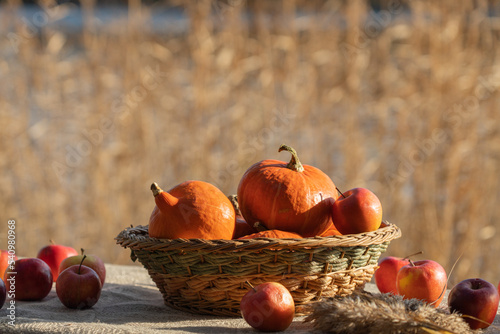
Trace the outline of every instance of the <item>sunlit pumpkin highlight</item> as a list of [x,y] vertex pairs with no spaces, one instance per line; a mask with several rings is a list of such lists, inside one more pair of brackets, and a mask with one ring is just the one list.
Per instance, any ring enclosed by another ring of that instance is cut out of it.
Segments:
[[149,235],[156,238],[177,239],[175,238],[221,239],[232,239],[235,227],[235,211],[229,199],[216,187],[209,183],[201,181],[186,181],[174,187],[167,192],[162,190],[155,182],[151,186],[156,205],[150,217],[149,226]]
[[318,168],[307,165],[302,165],[295,150],[287,145],[281,145],[278,152],[287,151],[292,155],[289,163],[276,160],[264,160],[254,164],[244,174],[239,184],[237,194],[241,212],[247,223],[253,226],[257,221],[268,229],[275,229],[298,233],[304,237],[310,237],[320,235],[329,227],[332,222],[330,213],[332,203],[337,199],[338,195],[335,185],[331,179]]

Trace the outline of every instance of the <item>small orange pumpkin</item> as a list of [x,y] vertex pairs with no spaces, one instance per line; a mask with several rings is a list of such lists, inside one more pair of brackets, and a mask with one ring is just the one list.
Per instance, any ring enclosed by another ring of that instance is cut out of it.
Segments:
[[216,187],[209,183],[201,181],[186,181],[165,192],[155,182],[150,186],[154,196],[156,205],[150,217],[149,224],[149,235],[156,238],[177,239],[175,238],[221,239],[231,239],[233,235],[235,227],[235,211],[229,199]]
[[239,238],[240,240],[243,239],[266,238],[302,238],[302,236],[298,234],[297,233],[284,231],[274,229],[272,230],[268,230],[262,231],[248,235]]
[[325,231],[319,235],[324,237],[329,236],[342,235],[337,229],[334,224],[330,224],[326,231]]
[[237,194],[241,212],[246,221],[252,226],[257,222],[265,225],[267,229],[276,229],[298,233],[304,237],[311,237],[319,235],[327,229],[332,222],[331,213],[331,205],[338,197],[338,193],[332,180],[319,169],[312,166],[301,164],[295,150],[287,145],[281,145],[278,152],[285,151],[291,153],[292,157],[289,163],[276,160],[263,160],[251,166],[244,174],[239,184]]

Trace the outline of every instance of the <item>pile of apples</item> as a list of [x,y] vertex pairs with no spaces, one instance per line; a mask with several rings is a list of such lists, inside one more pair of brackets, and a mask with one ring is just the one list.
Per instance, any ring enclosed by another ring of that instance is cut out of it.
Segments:
[[7,295],[13,304],[12,296],[15,300],[24,301],[39,301],[47,296],[55,283],[57,296],[64,306],[75,309],[84,309],[89,308],[96,304],[99,299],[106,275],[106,270],[103,262],[97,255],[85,255],[82,248],[80,256],[74,248],[62,245],[51,244],[40,249],[36,258],[9,259],[8,251],[0,250],[0,309],[5,302]]
[[[440,264],[431,260],[424,260],[414,262],[407,257],[403,258],[390,256],[379,259],[379,267],[375,272],[374,277],[377,287],[381,293],[389,293],[400,295],[405,299],[418,299],[438,307],[444,297],[447,286],[447,273]],[[472,330],[488,328],[493,322],[499,306],[500,283],[497,287],[482,278],[470,278],[460,282],[451,289],[448,298],[448,307],[451,312],[460,313]]]

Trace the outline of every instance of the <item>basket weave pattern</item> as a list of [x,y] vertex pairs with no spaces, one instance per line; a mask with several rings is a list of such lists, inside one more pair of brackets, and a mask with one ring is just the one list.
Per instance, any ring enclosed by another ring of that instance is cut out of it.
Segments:
[[243,240],[157,239],[149,237],[147,226],[138,226],[125,229],[115,239],[120,246],[132,249],[131,260],[139,259],[159,289],[166,304],[175,308],[195,313],[216,315],[239,316],[239,302],[249,288],[247,281],[253,285],[270,281],[279,282],[289,289],[295,301],[297,314],[304,314],[309,312],[303,307],[324,297],[343,296],[350,294],[370,280],[377,266],[378,259],[388,246],[391,240],[400,237],[401,232],[395,225],[386,223],[378,231],[352,235],[295,239],[283,239],[263,238]]

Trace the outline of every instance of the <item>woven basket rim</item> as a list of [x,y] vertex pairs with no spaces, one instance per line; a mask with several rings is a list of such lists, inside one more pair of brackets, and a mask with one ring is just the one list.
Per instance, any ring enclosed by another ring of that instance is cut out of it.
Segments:
[[333,247],[343,247],[366,246],[381,244],[401,237],[401,230],[394,224],[384,221],[382,226],[377,231],[354,234],[323,237],[293,238],[265,238],[243,239],[226,240],[226,239],[209,240],[203,239],[160,239],[149,237],[148,232],[148,226],[139,225],[135,227],[129,227],[120,232],[115,239],[118,244],[125,248],[129,248],[133,250],[158,251],[169,251],[173,250],[184,251],[199,251],[212,252],[246,250],[278,249],[282,248],[295,249]]

